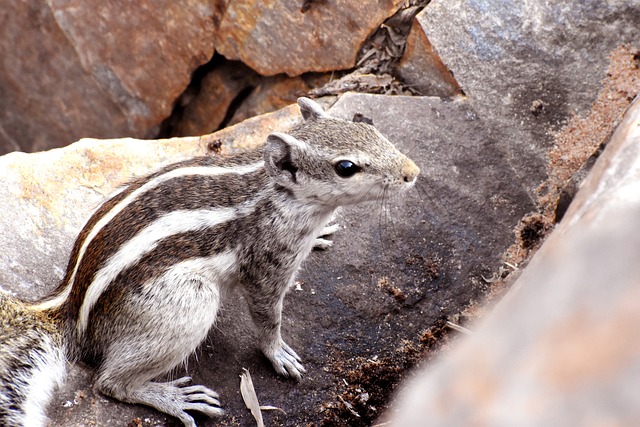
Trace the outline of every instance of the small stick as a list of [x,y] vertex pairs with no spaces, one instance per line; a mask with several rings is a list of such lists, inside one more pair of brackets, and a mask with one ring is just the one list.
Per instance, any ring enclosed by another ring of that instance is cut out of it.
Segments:
[[472,331],[459,325],[454,323],[450,321],[447,321],[445,325],[452,329],[457,331],[468,335],[472,335],[473,333]]

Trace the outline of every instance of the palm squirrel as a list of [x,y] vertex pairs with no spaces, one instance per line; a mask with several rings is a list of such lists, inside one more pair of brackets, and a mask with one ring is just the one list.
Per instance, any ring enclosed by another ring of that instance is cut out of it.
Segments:
[[65,375],[65,360],[82,361],[95,368],[95,384],[102,393],[125,402],[147,405],[181,420],[188,427],[197,426],[187,411],[198,411],[211,417],[222,413],[217,394],[206,386],[190,385],[187,377],[170,382],[153,382],[185,360],[205,338],[215,322],[222,293],[235,288],[243,294],[258,330],[258,345],[279,374],[299,379],[305,371],[297,354],[283,340],[280,333],[283,298],[293,282],[298,269],[338,207],[373,200],[410,188],[416,181],[420,169],[371,125],[329,117],[315,101],[301,97],[298,102],[304,121],[288,133],[271,133],[262,149],[221,158],[205,156],[169,165],[146,177],[134,181],[99,207],[82,229],[73,246],[64,279],[49,297],[29,304],[0,294],[0,424],[4,426],[45,426],[45,411],[52,393]]

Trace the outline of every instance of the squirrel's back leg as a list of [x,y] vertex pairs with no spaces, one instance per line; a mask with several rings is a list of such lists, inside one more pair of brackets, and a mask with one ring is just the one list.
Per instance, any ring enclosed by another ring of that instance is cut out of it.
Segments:
[[215,320],[220,302],[220,291],[215,281],[190,268],[173,267],[168,273],[152,283],[145,285],[142,292],[129,294],[128,298],[120,304],[117,313],[111,313],[103,318],[96,317],[95,328],[91,330],[92,339],[102,341],[99,345],[103,350],[95,381],[98,389],[105,394],[126,402],[147,405],[181,420],[186,426],[195,427],[194,419],[185,411],[192,410],[211,416],[222,414],[217,394],[205,386],[188,386],[190,378],[183,378],[170,382],[156,382],[152,380],[168,372],[185,360],[205,338]]

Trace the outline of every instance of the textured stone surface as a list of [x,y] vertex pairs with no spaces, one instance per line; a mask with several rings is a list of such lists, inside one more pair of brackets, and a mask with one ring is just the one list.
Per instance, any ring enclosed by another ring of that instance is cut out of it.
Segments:
[[393,14],[403,2],[399,0],[363,1],[336,0],[331,2],[323,1],[286,1],[270,0],[259,2],[252,0],[237,0],[229,3],[222,17],[215,43],[217,51],[228,59],[239,59],[263,76],[284,73],[294,76],[311,71],[327,71],[352,68],[355,64],[357,52],[366,39],[385,19]]
[[170,1],[92,2],[73,0],[36,0],[20,1],[8,0],[0,12],[0,54],[5,60],[0,71],[0,154],[14,150],[33,151],[66,145],[82,137],[110,138],[120,136],[151,137],[162,120],[170,114],[173,102],[188,84],[191,72],[213,55],[213,9],[209,2],[194,0],[179,3]]
[[200,79],[196,79],[178,101],[179,105],[168,120],[163,123],[162,136],[193,136],[211,133],[223,127],[237,124],[249,118],[275,111],[295,103],[298,97],[305,96],[314,88],[320,87],[331,79],[331,74],[309,73],[301,76],[289,77],[283,74],[266,77],[260,76],[239,61],[227,61],[223,59]]
[[[640,8],[635,0],[578,2],[523,0],[432,0],[418,16],[421,25],[434,48],[446,66],[450,69],[477,112],[491,127],[491,133],[495,139],[509,141],[510,147],[506,157],[507,163],[517,158],[528,158],[530,162],[515,170],[518,177],[532,184],[532,190],[545,177],[546,151],[550,146],[552,138],[550,131],[557,128],[575,112],[584,113],[595,99],[601,81],[605,76],[610,53],[617,46],[624,43],[640,43]],[[533,108],[541,102],[544,107],[541,112]]]
[[402,81],[404,85],[410,88],[416,93],[427,96],[450,97],[461,94],[460,88],[454,77],[440,59],[426,36],[420,20],[415,18],[407,39],[404,53],[397,65],[396,74]]
[[[181,110],[179,114],[174,113],[170,119],[172,127],[166,131],[172,136],[193,136],[207,134],[218,130],[227,118],[230,108],[236,99],[244,92],[252,90],[259,82],[259,76],[243,64],[236,61],[225,61],[205,75],[196,87],[191,86],[181,97]],[[255,114],[249,117],[259,115]]]
[[276,110],[282,108],[295,102],[299,96],[306,96],[310,90],[321,86],[330,80],[332,74],[320,74],[313,73],[305,75],[292,77],[281,75],[263,78],[257,85],[234,113],[230,120],[229,124],[236,124],[248,118]]
[[[361,419],[339,410],[341,402],[335,397],[345,391],[344,376],[371,360],[390,361],[389,372],[395,372],[395,359],[406,342],[417,340],[424,330],[459,312],[471,300],[479,298],[485,286],[481,275],[489,275],[512,239],[510,229],[531,206],[523,185],[504,164],[501,147],[491,141],[482,122],[465,99],[445,102],[437,98],[345,94],[329,112],[350,119],[357,113],[373,121],[395,144],[414,158],[423,172],[415,190],[398,200],[346,208],[337,220],[341,227],[331,251],[312,254],[299,278],[301,290],[292,290],[284,304],[284,337],[302,356],[309,374],[298,384],[279,379],[255,347],[255,334],[244,303],[239,297],[224,302],[220,323],[187,366],[187,374],[219,391],[227,416],[217,420],[202,420],[198,425],[255,425],[239,396],[239,375],[244,367],[250,369],[261,403],[281,407],[288,415],[270,411],[264,415],[270,425],[318,425],[324,420],[340,420],[351,426],[369,425],[393,384],[380,395],[373,391]],[[81,142],[65,149],[33,154],[11,154],[1,158],[0,168],[10,186],[0,192],[0,202],[11,215],[1,218],[0,283],[25,296],[29,283],[41,292],[59,281],[73,237],[94,206],[130,175],[142,173],[169,159],[202,152],[217,142],[225,149],[238,149],[264,139],[265,132],[285,129],[298,119],[295,106],[269,116],[278,121],[266,122],[257,118],[201,139],[189,138],[124,145],[123,141]],[[55,396],[52,411],[53,425],[125,425],[136,417],[151,420],[146,425],[177,425],[176,421],[143,407],[113,402],[92,391],[87,374],[74,367],[69,384]],[[246,132],[264,135],[250,140]],[[183,368],[178,368],[173,377],[185,374]]]
[[[254,333],[241,299],[226,302],[220,323],[187,366],[176,370],[173,377],[186,373],[219,391],[228,416],[217,420],[202,420],[199,425],[254,425],[239,396],[238,375],[243,367],[250,368],[262,403],[282,407],[288,415],[270,411],[265,416],[269,425],[319,425],[323,419],[352,426],[370,425],[387,400],[360,383],[345,384],[346,375],[370,363],[393,377],[384,391],[388,393],[407,365],[384,366],[382,361],[396,361],[407,341],[415,342],[425,329],[459,312],[469,300],[480,298],[487,286],[483,278],[495,271],[501,252],[512,242],[512,225],[534,206],[526,193],[539,184],[545,168],[544,150],[551,140],[548,132],[576,111],[583,112],[595,97],[611,48],[621,42],[638,40],[638,14],[629,1],[578,3],[489,1],[433,0],[418,20],[446,65],[452,70],[468,97],[444,102],[439,99],[346,95],[332,111],[347,118],[358,112],[369,119],[416,160],[423,172],[417,189],[402,200],[347,209],[338,221],[343,226],[330,252],[313,254],[300,278],[300,290],[293,291],[286,299],[284,335],[303,357],[309,373],[299,385],[279,379],[256,350]],[[60,279],[72,241],[87,216],[116,186],[163,163],[220,147],[222,151],[255,145],[273,130],[284,130],[296,120],[295,106],[270,116],[272,121],[257,119],[206,137],[158,141],[83,141],[68,149],[30,155],[16,153],[0,159],[1,180],[0,203],[6,212],[0,220],[0,282],[3,288],[24,295],[38,296]],[[0,135],[18,135],[23,130],[28,140],[45,141],[48,137],[27,127],[36,114],[53,108],[56,119],[48,121],[48,130],[69,138],[73,118],[89,115],[104,134],[128,126],[129,119],[84,70],[81,63],[95,64],[92,58],[78,56],[70,63],[66,55],[77,55],[64,39],[76,36],[54,24],[50,10],[33,7],[29,15],[12,3],[0,12],[0,25],[26,38],[4,37],[1,43],[11,43],[52,63],[53,69],[29,80],[46,101],[12,95],[22,74],[32,72],[24,64],[0,90],[1,99],[11,108],[0,108]],[[125,425],[139,417],[143,425],[177,425],[176,421],[143,407],[120,404],[92,392],[87,373],[74,369],[67,387],[55,396],[52,426]],[[307,1],[298,3],[262,3],[274,9],[292,7],[290,17],[303,20],[306,27],[297,27],[269,18],[270,11],[254,9],[261,21],[236,24],[241,28],[258,28],[259,54],[268,57],[283,37],[264,36],[260,25],[281,29],[294,42],[276,62],[282,65],[289,56],[300,62],[300,51],[313,50],[301,41],[305,30],[334,57],[328,42],[348,36],[348,27],[329,1]],[[495,390],[491,381],[471,376],[470,382],[459,382],[467,393]],[[308,23],[314,19],[341,22],[342,27],[326,35]],[[535,317],[541,310],[522,311],[529,316],[499,319],[520,334],[521,317]],[[629,256],[611,264],[613,272],[635,262],[636,249],[629,248]],[[608,336],[587,318],[588,338]],[[362,415],[355,418],[336,397],[343,395]],[[247,19],[245,3],[238,1],[228,9]],[[40,47],[52,40],[62,43],[54,54]],[[510,352],[495,371],[509,371]],[[345,392],[361,385],[365,391],[350,398]],[[553,257],[575,250],[574,246],[563,246]],[[51,98],[64,107],[65,116],[52,106]],[[626,198],[634,198],[638,189],[629,186]],[[258,44],[251,36],[244,39],[253,50]],[[572,354],[565,347],[547,354]],[[106,110],[117,118],[100,121]],[[73,102],[71,95],[80,92],[86,97]],[[603,237],[604,251],[615,244]],[[585,352],[581,349],[570,361],[578,361]],[[482,366],[474,365],[473,373],[484,374]],[[222,18],[226,6],[216,0]],[[615,340],[615,351],[628,349]],[[5,117],[11,118],[12,128],[4,127]],[[305,15],[292,13],[308,5]],[[588,253],[592,247],[586,244],[577,246]],[[590,347],[587,353],[597,353],[602,347]],[[40,37],[35,45],[25,36]],[[518,350],[524,339],[507,350]],[[636,317],[622,326],[638,324]],[[609,258],[594,249],[595,257]],[[498,408],[510,409],[509,400]],[[555,287],[561,290],[570,277]],[[449,403],[449,394],[438,402]]]
[[640,226],[640,101],[636,101],[585,182],[563,220],[535,256],[505,299],[476,331],[420,377],[400,395],[402,402],[397,408],[394,426],[440,426],[463,425],[521,426],[564,425],[613,425],[632,426],[640,424],[640,320],[640,289],[638,285],[640,248],[637,230]]

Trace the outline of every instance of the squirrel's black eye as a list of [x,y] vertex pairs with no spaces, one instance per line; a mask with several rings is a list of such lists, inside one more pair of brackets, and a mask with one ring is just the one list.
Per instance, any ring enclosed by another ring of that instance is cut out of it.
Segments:
[[347,178],[352,176],[361,170],[361,168],[352,162],[347,160],[342,160],[335,164],[335,170],[338,175],[342,177]]

